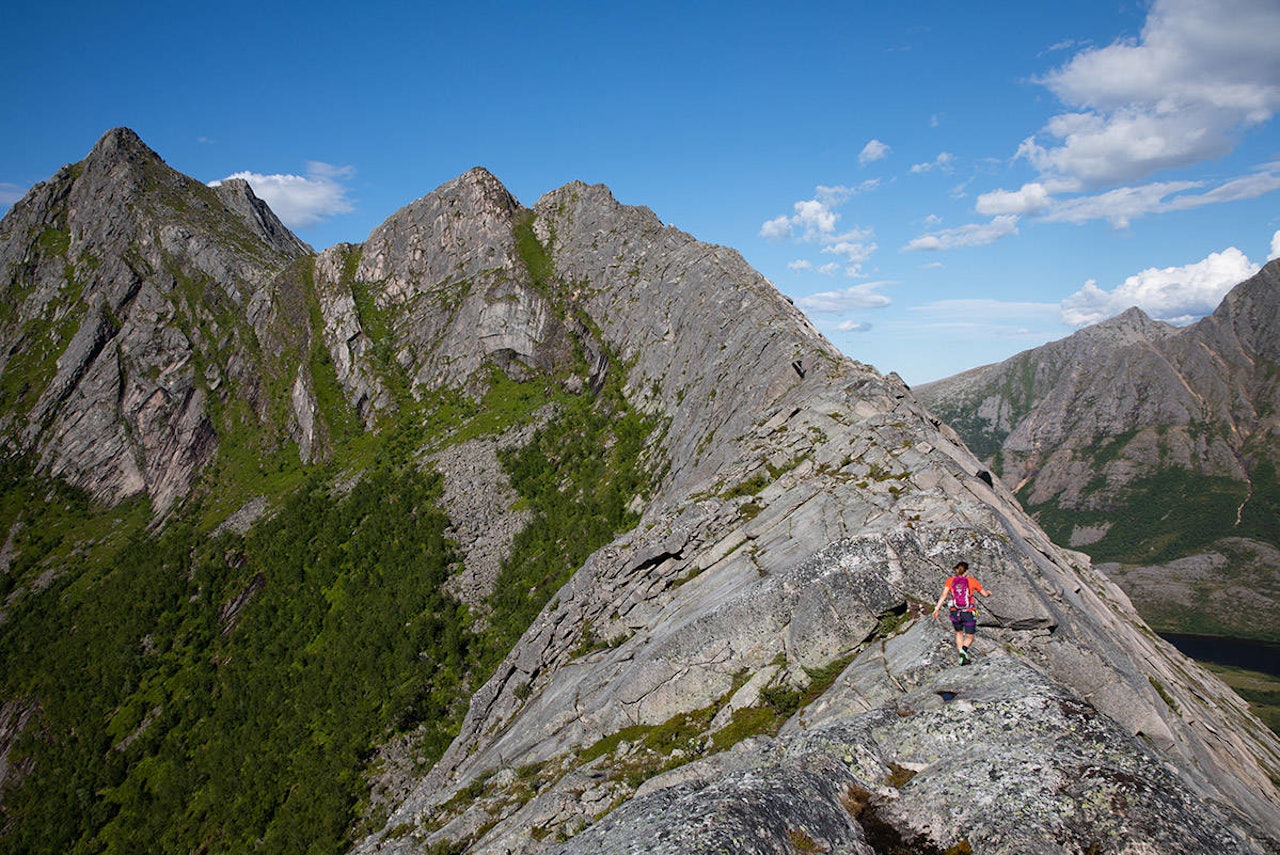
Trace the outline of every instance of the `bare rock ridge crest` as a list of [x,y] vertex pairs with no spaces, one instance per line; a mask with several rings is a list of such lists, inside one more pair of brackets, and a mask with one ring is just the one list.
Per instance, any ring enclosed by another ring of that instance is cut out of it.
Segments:
[[[620,376],[628,402],[662,423],[645,452],[660,477],[634,528],[592,554],[536,618],[471,702],[456,739],[438,762],[391,787],[386,821],[353,845],[356,853],[709,852],[874,851],[1073,852],[1280,852],[1280,743],[1229,689],[1151,633],[1121,590],[1085,556],[1051,542],[1002,481],[977,477],[987,466],[898,379],[844,357],[736,251],[703,243],[597,187],[571,182],[525,208],[486,170],[472,170],[395,213],[362,243],[312,252],[240,181],[212,189],[172,171],[129,130],[111,130],[85,159],[32,189],[1,221],[0,432],[5,446],[108,503],[145,494],[161,517],[235,461],[248,433],[306,462],[332,459],[339,430],[379,431],[412,403],[445,389],[479,398],[499,377],[551,376],[579,391]],[[424,463],[440,470],[464,565],[451,585],[475,599],[493,585],[493,563],[522,525],[491,458],[499,444],[523,442],[521,429],[446,449]],[[983,604],[976,666],[956,668],[949,631],[927,617],[950,567],[964,557],[995,595]],[[1133,315],[1100,334],[1147,343],[1178,336]],[[250,526],[263,507],[248,502],[226,525]],[[1222,318],[1219,336],[1241,342],[1241,321]]]

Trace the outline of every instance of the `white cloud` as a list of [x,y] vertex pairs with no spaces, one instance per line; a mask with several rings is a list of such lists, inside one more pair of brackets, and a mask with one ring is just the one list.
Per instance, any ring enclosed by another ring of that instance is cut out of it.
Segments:
[[[794,215],[782,216],[766,221],[760,229],[759,236],[771,240],[795,239],[802,242],[819,244],[823,253],[835,254],[847,259],[849,276],[860,276],[860,265],[878,248],[870,239],[875,234],[871,228],[856,227],[839,233],[836,228],[841,216],[835,209],[859,193],[877,187],[878,181],[866,181],[857,187],[837,186],[818,186],[813,199],[794,202]],[[823,265],[818,272],[829,273],[839,266]],[[795,267],[796,262],[791,262],[792,269],[808,269]]]
[[796,304],[807,311],[830,313],[839,313],[854,310],[885,307],[891,303],[891,299],[877,290],[886,285],[894,283],[887,281],[864,282],[844,289],[816,293],[796,299]]
[[990,223],[980,224],[972,224],[936,231],[913,239],[903,249],[907,251],[919,251],[924,250],[939,251],[990,244],[1001,238],[1018,232],[1017,227],[1018,216],[1011,214],[996,216]]
[[832,254],[843,257],[847,266],[846,273],[850,276],[857,276],[861,274],[861,264],[868,260],[878,247],[874,242],[866,242],[872,235],[872,231],[868,229],[857,229],[853,231],[837,237],[822,247],[821,252],[825,254]]
[[816,271],[822,274],[830,276],[835,274],[840,271],[841,266],[838,263],[832,262],[820,266]]
[[1097,323],[1136,305],[1153,318],[1177,324],[1185,324],[1212,312],[1231,288],[1256,273],[1259,269],[1238,248],[1230,247],[1219,253],[1212,253],[1201,261],[1180,267],[1150,268],[1131,276],[1110,292],[1100,289],[1094,280],[1087,281],[1081,289],[1061,302],[1062,319],[1074,326]]
[[1280,229],[1273,234],[1271,241],[1270,253],[1267,260],[1273,260],[1280,257]]
[[1000,189],[979,196],[974,207],[978,213],[989,216],[1004,214],[1013,214],[1022,215],[1039,213],[1049,206],[1051,197],[1045,186],[1037,182],[1025,184],[1017,191],[1007,191]]
[[780,240],[788,238],[792,236],[792,227],[790,218],[784,215],[768,221],[763,224],[759,233],[760,237],[773,240]]
[[788,269],[795,271],[806,270],[812,269],[813,265],[812,262],[806,259],[799,259],[789,262],[787,265]]
[[843,332],[869,332],[872,328],[872,324],[850,320],[845,320],[836,325],[836,330]]
[[1206,182],[1190,181],[1154,182],[1146,185],[1120,187],[1100,194],[1052,202],[1042,216],[1047,221],[1079,223],[1104,218],[1117,228],[1127,228],[1131,220],[1145,215],[1192,209],[1208,205],[1253,198],[1280,189],[1280,163],[1272,163],[1255,173],[1228,180],[1201,192],[1188,192],[1204,188]]
[[835,224],[840,216],[832,210],[830,203],[814,199],[794,203],[795,215],[791,218],[792,226],[799,226],[803,228],[803,235],[801,239],[807,241],[816,241],[834,233]]
[[830,207],[837,207],[856,195],[876,189],[882,181],[878,178],[864,180],[856,187],[840,185],[834,186],[818,185],[815,195],[818,200]]
[[308,228],[329,217],[353,211],[353,207],[347,197],[348,191],[342,181],[355,173],[352,167],[336,167],[325,163],[313,161],[307,163],[307,175],[277,174],[267,175],[244,171],[232,174],[221,180],[209,182],[210,186],[218,186],[225,180],[242,179],[248,182],[257,196],[265,201],[282,221],[291,228]]
[[869,163],[880,160],[886,157],[891,150],[888,145],[876,139],[872,139],[864,146],[859,155],[859,163],[864,166]]
[[948,152],[943,151],[933,161],[924,163],[915,164],[909,169],[913,173],[922,173],[931,171],[935,168],[947,173],[951,172],[954,156]]
[[1166,210],[1166,197],[1198,186],[1197,182],[1185,181],[1154,183],[1135,187],[1125,186],[1093,196],[1085,196],[1059,202],[1044,217],[1046,221],[1080,223],[1098,219],[1107,219],[1115,228],[1127,228],[1133,218]]
[[1154,0],[1140,39],[1118,41],[1104,48],[1084,50],[1040,80],[1071,109],[1051,119],[1041,133],[1053,139],[1047,146],[1029,138],[1017,151],[1044,174],[1076,179],[1083,186],[1097,187],[1137,180],[1158,170],[1189,165],[1230,152],[1240,131],[1269,121],[1280,108],[1280,52],[1274,49],[1280,29],[1280,5],[1271,0]]
[[940,269],[944,268],[943,262],[936,261],[934,262],[930,262],[919,266],[919,269],[926,270]]

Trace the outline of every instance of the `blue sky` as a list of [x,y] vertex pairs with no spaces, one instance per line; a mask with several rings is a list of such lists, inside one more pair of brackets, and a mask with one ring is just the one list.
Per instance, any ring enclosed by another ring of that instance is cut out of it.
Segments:
[[735,247],[850,356],[917,384],[1012,355],[1138,304],[1154,316],[1184,323],[1211,310],[1228,288],[1280,253],[1280,0],[1076,0],[1070,3],[629,3],[271,3],[172,4],[9,0],[0,53],[0,208],[87,150],[111,126],[129,125],[178,170],[208,182],[243,173],[301,237],[317,248],[362,239],[394,210],[475,165],[487,167],[525,204],[574,179],[607,184],[621,202],[648,206],[663,220],[703,240]]

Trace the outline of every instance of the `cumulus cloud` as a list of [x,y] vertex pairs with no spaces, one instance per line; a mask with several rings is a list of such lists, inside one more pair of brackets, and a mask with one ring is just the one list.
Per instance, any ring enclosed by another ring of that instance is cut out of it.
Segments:
[[1017,234],[1017,216],[1012,214],[1003,214],[992,219],[989,223],[969,224],[949,229],[945,229],[923,235],[912,240],[903,248],[907,251],[940,251],[991,244],[1003,237],[1012,234]]
[[1044,184],[1036,182],[1025,184],[1018,191],[1007,191],[1000,189],[979,196],[974,207],[978,213],[989,216],[1008,214],[1025,215],[1039,213],[1049,206],[1051,197]]
[[892,283],[887,281],[876,281],[863,283],[843,289],[815,293],[795,300],[798,306],[808,311],[827,313],[840,313],[855,310],[884,307],[891,303],[891,298],[878,292],[879,288]]
[[843,332],[867,332],[872,329],[872,325],[868,323],[850,320],[845,320],[836,325],[836,330]]
[[1213,311],[1232,287],[1256,273],[1259,269],[1238,248],[1230,247],[1220,252],[1211,254],[1202,261],[1180,267],[1150,268],[1128,277],[1112,291],[1101,290],[1094,279],[1087,281],[1081,289],[1061,302],[1062,317],[1068,324],[1080,326],[1099,322],[1136,306],[1155,319],[1177,324],[1189,323]]
[[812,262],[806,259],[793,260],[787,264],[788,269],[796,271],[813,269]]
[[909,170],[913,173],[922,173],[929,172],[935,169],[948,173],[952,171],[952,167],[954,160],[954,156],[948,152],[943,151],[932,161],[913,165]]
[[791,218],[792,225],[801,227],[803,231],[802,240],[813,241],[819,240],[834,233],[835,225],[839,215],[833,211],[831,205],[824,201],[813,199],[794,203],[795,215]]
[[1280,28],[1280,6],[1272,0],[1221,0],[1211,4],[1196,0],[1154,0],[1140,37],[1080,52],[1062,66],[1040,79],[1070,110],[1052,118],[1042,131],[1045,143],[1029,137],[1017,152],[1043,173],[1077,180],[1082,189],[1135,181],[1161,169],[1186,166],[1230,152],[1240,131],[1269,121],[1280,108],[1280,52],[1273,47]]
[[876,139],[871,139],[863,148],[858,157],[860,165],[864,165],[885,158],[891,150],[888,145]]
[[793,232],[790,218],[785,215],[766,221],[762,226],[758,236],[772,240],[779,240],[788,238],[792,236]]
[[348,188],[341,182],[355,174],[352,167],[338,167],[313,160],[307,164],[307,175],[277,174],[266,175],[247,171],[237,172],[221,180],[209,182],[210,186],[218,186],[225,180],[242,179],[248,182],[257,196],[265,201],[282,221],[291,228],[308,228],[331,216],[351,212],[353,208],[348,197]]
[[1280,257],[1280,229],[1273,234],[1271,242],[1270,253],[1267,260],[1273,260]]
[[[817,186],[814,198],[795,202],[792,215],[776,217],[762,224],[759,235],[769,240],[784,240],[791,239],[820,245],[821,252],[838,255],[846,259],[848,276],[861,276],[861,265],[878,247],[870,240],[874,234],[872,229],[855,226],[851,229],[841,232],[836,229],[841,216],[836,209],[857,194],[876,187],[878,182],[868,181],[857,187],[839,186]],[[793,261],[790,269],[810,269],[811,265],[800,267]],[[823,265],[818,272],[830,272],[831,265]]]

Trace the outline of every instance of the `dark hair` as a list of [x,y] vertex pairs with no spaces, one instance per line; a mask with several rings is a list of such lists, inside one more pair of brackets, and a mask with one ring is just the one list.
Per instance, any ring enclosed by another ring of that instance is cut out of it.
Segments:
[[956,564],[954,569],[967,571],[969,568],[968,562],[961,560]]

